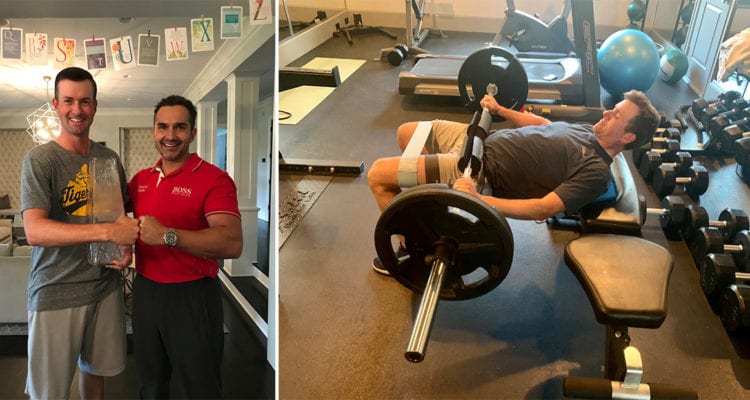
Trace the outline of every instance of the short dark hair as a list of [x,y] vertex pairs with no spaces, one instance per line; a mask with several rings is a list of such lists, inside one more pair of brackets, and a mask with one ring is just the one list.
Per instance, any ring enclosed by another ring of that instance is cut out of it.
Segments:
[[652,104],[646,95],[640,91],[632,90],[624,93],[624,99],[634,103],[639,109],[639,114],[635,117],[631,119],[626,128],[626,131],[636,134],[636,139],[627,145],[625,149],[631,149],[639,147],[651,140],[658,126],[660,119],[660,114]]
[[69,67],[60,71],[56,76],[55,80],[54,93],[56,99],[58,96],[58,85],[60,81],[65,80],[69,80],[79,82],[85,81],[87,80],[91,82],[93,89],[93,100],[96,100],[97,92],[97,86],[95,81],[93,77],[87,70],[77,67]]
[[190,127],[191,129],[195,128],[196,121],[197,115],[197,110],[193,103],[185,97],[177,95],[170,95],[160,100],[155,107],[154,112],[154,123],[157,111],[164,106],[181,106],[185,107],[188,111],[190,116]]

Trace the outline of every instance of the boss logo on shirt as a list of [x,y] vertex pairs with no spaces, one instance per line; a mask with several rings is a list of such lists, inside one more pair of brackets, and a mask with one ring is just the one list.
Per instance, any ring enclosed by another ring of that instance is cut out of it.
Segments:
[[137,189],[137,190],[139,193],[146,192],[149,186],[150,185],[139,185]]
[[175,195],[179,195],[183,196],[188,197],[191,195],[191,190],[190,188],[180,187],[175,186],[172,190],[172,194]]

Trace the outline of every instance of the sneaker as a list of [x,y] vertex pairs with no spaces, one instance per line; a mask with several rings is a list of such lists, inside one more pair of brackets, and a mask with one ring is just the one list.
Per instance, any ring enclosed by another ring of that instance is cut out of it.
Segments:
[[[386,267],[382,263],[378,257],[374,257],[372,267],[374,271],[380,274],[390,276],[390,274]],[[396,256],[400,259],[409,255],[408,252],[403,245],[399,245],[399,247],[396,252]]]

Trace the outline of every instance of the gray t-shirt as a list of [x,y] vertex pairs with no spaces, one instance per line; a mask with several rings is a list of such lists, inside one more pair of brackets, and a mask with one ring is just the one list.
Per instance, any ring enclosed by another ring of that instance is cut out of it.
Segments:
[[[21,210],[36,208],[47,210],[50,219],[67,223],[84,224],[89,223],[87,203],[89,168],[92,158],[116,158],[124,200],[126,197],[126,183],[124,170],[116,152],[92,140],[89,155],[83,156],[66,151],[53,141],[36,147],[28,152],[22,163],[21,194]],[[88,243],[78,245],[59,247],[34,246],[32,252],[28,296],[28,310],[33,311],[55,310],[81,306],[93,303],[122,286],[119,271],[88,263]]]
[[610,164],[613,160],[596,141],[591,125],[560,122],[554,122],[544,125],[498,130],[493,132],[485,141],[483,163],[484,173],[492,188],[494,196],[510,198],[540,198],[552,191],[562,199],[567,212],[575,212],[583,206],[592,202],[605,192],[611,177]]

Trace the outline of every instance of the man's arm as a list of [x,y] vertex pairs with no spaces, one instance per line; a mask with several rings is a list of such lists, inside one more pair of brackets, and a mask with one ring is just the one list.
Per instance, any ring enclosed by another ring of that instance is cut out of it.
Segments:
[[33,246],[56,247],[74,245],[92,242],[112,242],[118,245],[125,246],[133,245],[138,236],[138,221],[122,214],[114,223],[78,224],[66,223],[50,219],[46,210],[35,208],[23,210],[24,229],[28,243]]
[[516,127],[548,124],[552,121],[538,115],[532,113],[520,112],[513,109],[507,108],[497,103],[494,97],[487,95],[480,101],[481,106],[486,109],[491,113],[502,117],[511,122]]
[[565,211],[565,205],[557,194],[551,192],[541,198],[525,199],[509,199],[483,195],[476,192],[476,183],[473,179],[461,177],[454,183],[453,188],[472,195],[482,200],[489,205],[499,210],[508,218],[528,220],[542,220]]
[[[200,257],[216,259],[224,259],[237,258],[241,255],[243,246],[241,219],[234,215],[223,213],[217,213],[207,217],[209,227],[201,230],[190,230],[176,229],[178,239],[176,248]],[[141,240],[146,244],[156,246],[164,245],[163,237],[168,228],[152,216],[141,216]]]
[[508,218],[530,220],[543,220],[565,211],[565,207],[562,201],[553,191],[541,198],[527,199],[509,199],[492,197],[492,196],[479,195],[479,198],[500,211]]

